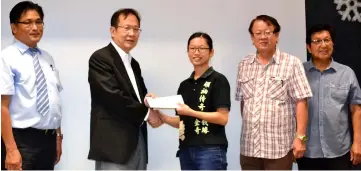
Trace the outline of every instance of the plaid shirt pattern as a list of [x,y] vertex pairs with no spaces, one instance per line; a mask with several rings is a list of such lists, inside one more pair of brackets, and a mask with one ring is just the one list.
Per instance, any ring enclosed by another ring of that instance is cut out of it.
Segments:
[[241,136],[241,154],[245,156],[272,159],[277,159],[285,156],[292,148],[294,138],[296,130],[295,109],[295,101],[310,97],[312,96],[312,92],[305,74],[304,68],[300,60],[296,57],[283,52],[277,49],[272,59],[267,65],[261,65],[257,60],[255,55],[250,55],[240,62],[238,69],[237,81],[236,100],[243,101],[242,121],[243,120]]

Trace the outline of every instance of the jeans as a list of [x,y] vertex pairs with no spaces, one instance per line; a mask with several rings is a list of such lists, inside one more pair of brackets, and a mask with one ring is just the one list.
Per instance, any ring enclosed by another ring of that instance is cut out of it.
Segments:
[[227,164],[228,166],[226,152],[227,154],[227,147],[223,145],[222,146],[218,145],[209,145],[205,146],[195,146],[181,147],[179,151],[179,156],[181,168],[181,170],[227,170]]

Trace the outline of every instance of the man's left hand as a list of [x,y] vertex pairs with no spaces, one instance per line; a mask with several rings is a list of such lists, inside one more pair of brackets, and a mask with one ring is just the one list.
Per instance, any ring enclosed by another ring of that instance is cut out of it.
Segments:
[[354,142],[352,145],[350,152],[351,158],[351,162],[352,160],[353,165],[357,165],[361,163],[361,144],[360,142],[356,143]]
[[62,137],[57,136],[56,139],[56,158],[55,165],[59,162],[62,154]]
[[156,95],[152,93],[148,93],[145,97],[143,101],[144,101],[144,104],[148,107],[150,107],[148,102],[147,99],[148,98],[156,98],[157,96]]
[[293,153],[295,158],[297,159],[303,157],[304,153],[306,150],[306,144],[302,142],[299,138],[295,138],[293,144]]

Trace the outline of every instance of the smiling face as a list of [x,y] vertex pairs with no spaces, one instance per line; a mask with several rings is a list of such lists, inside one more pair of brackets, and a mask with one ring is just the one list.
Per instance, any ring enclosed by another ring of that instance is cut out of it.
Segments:
[[307,45],[308,52],[311,53],[314,60],[330,60],[333,52],[333,46],[334,44],[332,40],[331,36],[329,32],[325,30],[322,31],[313,33],[311,37],[311,43]]
[[252,38],[253,43],[256,48],[258,52],[263,52],[272,51],[274,50],[276,46],[278,41],[279,33],[274,33],[275,28],[273,25],[262,20],[256,20],[253,25],[252,30],[251,38]]
[[210,48],[208,44],[206,39],[202,37],[195,37],[189,42],[188,49],[188,56],[191,63],[195,66],[200,66],[209,65],[209,61],[212,56],[213,56],[214,52],[214,50]]
[[139,22],[136,16],[132,14],[130,14],[126,16],[122,14],[118,17],[119,22],[117,26],[113,26],[110,28],[111,36],[113,40],[124,52],[129,53],[137,44],[139,37],[140,33]]
[[12,32],[15,38],[26,45],[30,47],[35,47],[40,40],[41,40],[43,33],[43,22],[39,14],[36,10],[28,10],[24,12],[23,12],[20,18],[19,19],[16,23],[12,23],[11,26]]

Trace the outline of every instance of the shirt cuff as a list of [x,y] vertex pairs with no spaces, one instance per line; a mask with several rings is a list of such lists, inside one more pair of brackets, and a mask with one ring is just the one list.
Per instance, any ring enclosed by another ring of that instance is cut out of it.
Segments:
[[150,111],[150,109],[148,109],[148,111],[144,119],[144,121],[147,121]]

